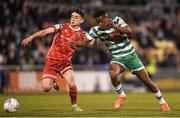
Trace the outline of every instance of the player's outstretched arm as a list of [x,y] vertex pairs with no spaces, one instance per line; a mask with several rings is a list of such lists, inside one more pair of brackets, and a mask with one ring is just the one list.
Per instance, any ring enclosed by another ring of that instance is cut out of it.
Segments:
[[117,30],[118,31],[123,34],[123,33],[128,34],[132,34],[132,30],[129,25],[127,25],[123,27],[118,26],[114,24],[113,28]]
[[94,46],[98,44],[98,40],[93,39],[93,40],[88,41],[87,46],[90,47]]
[[42,37],[48,34],[55,32],[55,31],[53,27],[48,27],[50,28],[47,28],[43,30],[41,30],[31,35],[23,40],[22,43],[23,46],[26,46],[34,40]]
[[71,40],[70,42],[69,40],[70,46],[74,49],[76,49],[78,47],[83,47],[87,46],[87,41],[89,41],[85,38],[82,38],[84,39],[79,39],[81,40],[77,41],[76,42]]
[[76,42],[72,41],[70,43],[71,47],[75,49],[78,47],[85,47],[86,46],[91,47],[97,44],[97,40],[90,40],[87,38],[82,38],[84,39],[80,39],[80,40]]

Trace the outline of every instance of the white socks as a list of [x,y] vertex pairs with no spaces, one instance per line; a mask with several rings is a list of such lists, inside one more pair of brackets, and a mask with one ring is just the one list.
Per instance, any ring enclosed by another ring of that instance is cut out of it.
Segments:
[[72,106],[73,108],[78,106],[76,105],[78,104],[73,104]]
[[159,89],[157,93],[155,93],[155,95],[159,102],[159,104],[161,104],[165,103],[165,101],[161,94],[160,90]]
[[[155,95],[160,105],[161,104],[166,103],[164,99],[161,94],[160,90],[159,89],[157,93],[155,93]],[[115,87],[116,92],[120,95],[118,96],[126,96],[126,95],[123,89],[121,84],[119,84],[119,85]]]
[[119,85],[115,87],[116,92],[120,95],[118,96],[126,96],[126,95],[120,83]]

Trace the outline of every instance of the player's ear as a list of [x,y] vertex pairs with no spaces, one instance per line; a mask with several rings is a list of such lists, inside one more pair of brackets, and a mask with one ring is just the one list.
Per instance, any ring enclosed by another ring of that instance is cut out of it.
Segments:
[[82,18],[80,23],[83,23],[84,22],[84,18],[83,20]]

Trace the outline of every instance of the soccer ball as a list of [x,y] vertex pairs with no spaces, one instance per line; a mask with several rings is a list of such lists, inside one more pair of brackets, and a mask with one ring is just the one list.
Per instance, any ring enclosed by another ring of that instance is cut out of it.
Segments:
[[9,112],[17,112],[19,108],[20,104],[19,103],[16,99],[12,98],[8,98],[4,103],[4,111]]

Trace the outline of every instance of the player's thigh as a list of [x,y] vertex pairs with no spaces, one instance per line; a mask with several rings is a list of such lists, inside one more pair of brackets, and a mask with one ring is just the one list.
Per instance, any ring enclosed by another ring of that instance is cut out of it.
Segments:
[[125,69],[125,67],[123,59],[119,58],[112,58],[109,66],[109,70],[110,74],[113,73],[117,74],[118,75],[124,71]]
[[56,63],[52,61],[54,60],[47,59],[45,63],[44,70],[43,68],[42,82],[43,87],[50,87],[52,85],[53,81],[57,79],[57,75],[58,69],[55,65]]
[[109,72],[110,76],[119,76],[121,72],[122,73],[125,69],[125,67],[121,64],[113,62],[114,63],[110,63],[109,68]]
[[62,75],[66,82],[69,86],[75,86],[76,85],[73,73],[73,70],[68,70]]

